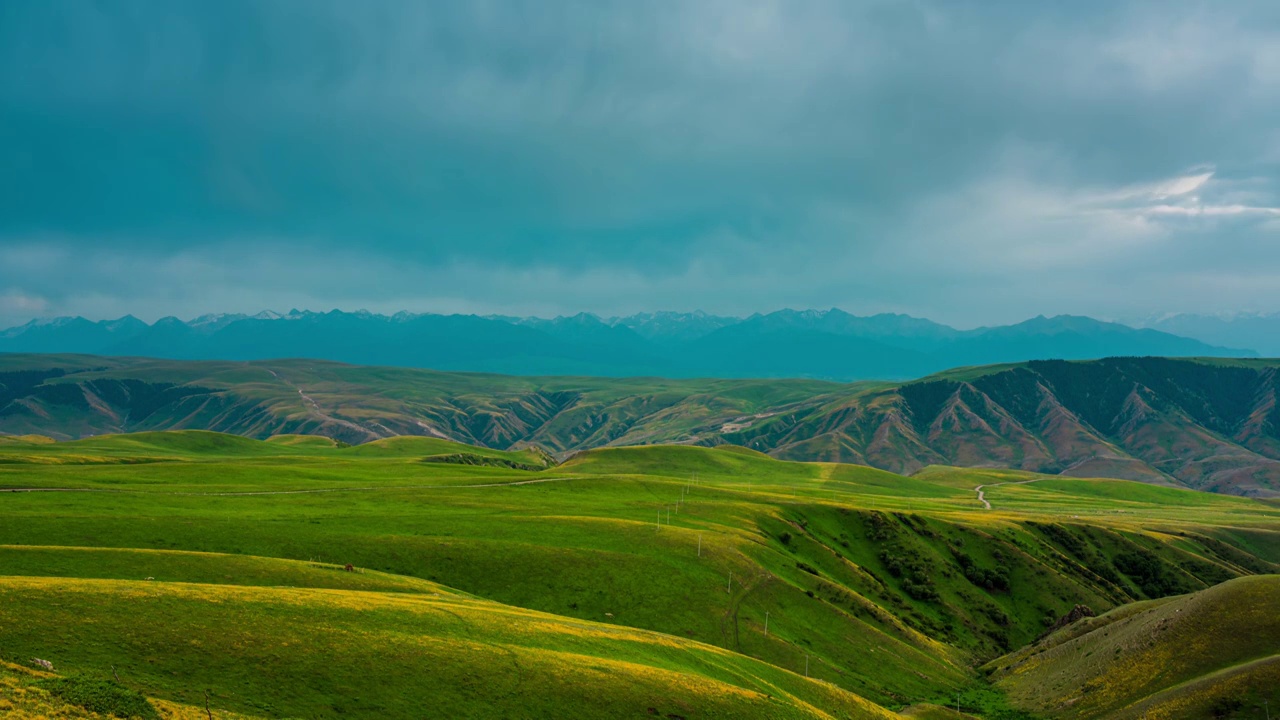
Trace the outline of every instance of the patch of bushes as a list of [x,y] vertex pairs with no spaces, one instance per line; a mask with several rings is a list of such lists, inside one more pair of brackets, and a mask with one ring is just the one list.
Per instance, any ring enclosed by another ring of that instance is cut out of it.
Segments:
[[546,469],[542,466],[519,462],[501,458],[485,456],[472,453],[454,453],[449,454],[430,456],[420,459],[424,463],[434,463],[497,467],[534,472]]
[[53,678],[36,681],[34,684],[67,703],[95,712],[121,718],[141,718],[145,720],[160,720],[160,716],[145,696],[114,682],[77,676],[61,678]]
[[1236,698],[1224,697],[1216,700],[1211,706],[1210,711],[1214,718],[1226,718],[1230,717],[1243,708],[1243,703]]
[[1114,564],[1117,569],[1135,582],[1146,596],[1152,598],[1158,598],[1185,592],[1189,590],[1165,565],[1157,556],[1147,550],[1134,550],[1119,554],[1114,559]]
[[903,557],[887,549],[879,552],[879,558],[893,577],[902,579],[902,589],[912,598],[925,601],[938,599],[939,595],[930,574],[929,564],[917,557]]
[[1012,623],[1011,618],[998,606],[988,604],[980,606],[979,610],[995,624],[1002,627],[1009,627]]
[[898,529],[895,522],[888,516],[883,513],[877,512],[871,512],[866,514],[867,533],[868,538],[874,541],[883,541],[891,539],[897,535]]
[[981,568],[968,555],[953,549],[953,554],[963,571],[966,578],[974,585],[989,590],[996,590],[1007,591],[1009,587],[1008,569],[1002,566],[992,569]]
[[939,595],[932,581],[926,578],[921,581],[918,581],[912,578],[905,578],[902,584],[903,590],[911,597],[917,600],[928,601],[939,599]]
[[1040,531],[1053,543],[1061,547],[1077,559],[1087,561],[1086,545],[1070,531],[1058,524],[1048,524],[1029,521],[1029,526]]

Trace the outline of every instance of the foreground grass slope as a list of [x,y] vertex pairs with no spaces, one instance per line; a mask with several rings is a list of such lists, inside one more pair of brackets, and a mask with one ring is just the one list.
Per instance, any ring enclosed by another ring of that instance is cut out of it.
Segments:
[[[146,716],[150,720],[207,720],[208,714],[203,706],[190,705],[154,698],[139,697],[138,693],[119,683],[82,676],[63,677],[56,674],[0,660],[0,716],[17,720],[110,720],[119,718],[122,711],[137,709],[141,702],[151,707]],[[83,696],[59,692],[56,683],[71,683],[77,686],[89,685],[98,691],[90,704],[101,707],[90,709],[76,702],[84,700]],[[219,709],[217,713],[218,720],[262,720],[261,716],[253,716]],[[110,702],[121,697],[133,701],[126,704]],[[104,685],[109,689],[108,693],[100,692]]]
[[53,658],[58,667],[83,673],[113,666],[152,695],[190,703],[200,700],[203,688],[211,688],[220,708],[288,717],[551,717],[645,717],[652,712],[709,717],[846,718],[886,717],[890,714],[845,691],[722,649],[651,632],[556,617],[450,593],[414,594],[148,582],[8,577],[0,581],[0,619],[7,653]]
[[1064,628],[1029,647],[992,662],[987,667],[1016,704],[1052,715],[1085,718],[1253,717],[1265,699],[1274,704],[1280,680],[1280,575],[1239,578],[1192,594],[1133,604]]
[[[294,438],[266,442],[199,432],[115,436],[52,444],[12,442],[0,449],[0,491],[0,540],[0,575],[10,576],[9,604],[52,628],[19,632],[0,622],[0,652],[34,653],[40,637],[62,637],[67,667],[101,670],[106,647],[129,642],[130,602],[181,624],[242,605],[265,608],[263,617],[303,615],[309,602],[341,619],[343,638],[359,638],[364,617],[393,635],[448,636],[422,607],[492,607],[514,622],[559,623],[566,645],[568,628],[623,629],[691,658],[730,657],[743,664],[739,677],[768,677],[762,669],[826,683],[823,696],[788,690],[803,715],[806,704],[836,717],[854,695],[889,708],[931,702],[940,705],[984,682],[973,667],[1030,642],[1079,602],[1101,612],[1127,603],[1200,590],[1237,577],[1280,570],[1280,509],[1261,502],[1119,481],[1078,480],[937,468],[912,479],[861,466],[782,462],[745,448],[673,446],[607,449],[580,454],[562,465],[533,470],[533,462],[474,464],[432,460],[460,454],[511,460],[510,456],[419,437],[352,447]],[[189,665],[205,664],[209,648],[166,635],[172,666],[160,674],[135,666],[149,693],[181,700],[186,684],[161,682],[174,674],[205,682]],[[611,654],[606,640],[579,658],[574,647],[521,645],[512,652],[549,672],[539,653],[569,653],[574,667],[596,656],[649,667],[650,655]],[[700,661],[667,661],[666,670],[720,687],[728,698],[760,686],[709,675]],[[70,634],[76,628],[114,626],[112,640],[81,656]],[[286,713],[265,696],[228,698],[226,707],[273,716]],[[339,701],[322,688],[305,690],[290,707],[333,708]],[[480,652],[461,665],[516,671]],[[93,593],[126,599],[96,611],[80,599]],[[283,659],[310,642],[280,637]],[[346,606],[364,601],[384,609],[365,616]],[[974,486],[988,484],[989,511],[978,502]],[[381,717],[404,710],[386,699]],[[383,623],[405,615],[405,629]]]

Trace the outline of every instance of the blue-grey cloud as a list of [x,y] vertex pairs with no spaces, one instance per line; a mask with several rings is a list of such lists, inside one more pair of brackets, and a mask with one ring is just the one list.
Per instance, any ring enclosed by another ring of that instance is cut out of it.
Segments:
[[1040,312],[1088,312],[1110,317],[1168,310],[1280,309],[1277,165],[1280,161],[1280,8],[1269,2],[1021,2],[709,0],[676,4],[546,1],[457,3],[284,1],[54,3],[15,0],[0,10],[0,319],[61,312],[163,314],[299,306],[555,313],[701,307],[722,313],[837,304],[854,311],[901,310],[965,324],[1011,320]]

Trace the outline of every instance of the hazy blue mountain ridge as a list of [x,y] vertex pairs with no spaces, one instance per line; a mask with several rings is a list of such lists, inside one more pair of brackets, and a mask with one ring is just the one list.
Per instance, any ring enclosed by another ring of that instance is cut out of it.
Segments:
[[1221,346],[1152,329],[1140,329],[1078,316],[1037,317],[1018,324],[963,331],[924,319],[895,314],[860,316],[835,310],[784,310],[742,318],[666,312],[607,318],[585,313],[553,319],[400,313],[390,316],[358,311],[263,313],[256,315],[206,315],[188,322],[169,316],[149,325],[132,317],[94,322],[79,317],[36,321],[0,332],[0,353],[77,353],[193,360],[255,360],[281,358],[313,358],[360,364],[530,375],[560,375],[698,377],[806,377],[839,380],[912,378],[953,367],[1042,359],[1086,359],[1114,356],[1257,356],[1247,345]]

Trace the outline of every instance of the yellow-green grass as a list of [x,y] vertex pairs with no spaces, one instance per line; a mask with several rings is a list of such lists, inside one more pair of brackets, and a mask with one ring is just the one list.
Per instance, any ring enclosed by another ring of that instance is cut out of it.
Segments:
[[1280,653],[1260,660],[1244,663],[1202,676],[1157,693],[1126,709],[1125,714],[1130,718],[1145,718],[1151,720],[1174,720],[1178,718],[1217,717],[1256,718],[1262,709],[1264,717],[1277,702],[1277,690],[1280,686]]
[[57,442],[52,438],[41,435],[6,435],[0,434],[0,444],[51,444]]
[[0,567],[6,575],[136,580],[160,583],[169,582],[207,583],[234,585],[296,587],[415,593],[464,595],[458,591],[423,579],[352,567],[351,571],[337,564],[231,554],[152,549],[10,545],[0,545]]
[[1010,470],[958,468],[931,466],[915,474],[913,479],[959,491],[968,489],[969,507],[982,508],[973,489],[982,485],[986,500],[992,505],[989,515],[1028,516],[1059,519],[1086,518],[1107,518],[1107,523],[1154,526],[1162,520],[1200,525],[1280,528],[1280,509],[1273,504],[1253,499],[1155,485],[1134,481],[1100,478],[1075,479]]
[[348,591],[10,577],[0,579],[0,624],[5,627],[4,647],[11,656],[40,656],[69,671],[99,672],[111,665],[145,694],[191,704],[209,687],[217,707],[271,716],[334,717],[350,714],[372,717],[646,717],[652,712],[704,717],[833,718],[893,717],[890,713],[840,688],[715,647],[647,631],[558,617],[471,598]]
[[[530,486],[447,488],[484,471],[490,484],[547,475],[485,468],[434,466],[403,460],[352,459],[335,468],[329,461],[285,457],[267,462],[255,456],[242,461],[186,462],[129,466],[32,466],[8,468],[28,484],[79,486],[86,491],[128,489],[132,492],[23,493],[4,496],[15,523],[0,526],[5,543],[166,548],[323,560],[432,579],[506,602],[585,618],[604,619],[609,612],[622,622],[742,649],[794,668],[812,654],[812,673],[886,700],[923,696],[939,687],[966,682],[970,671],[915,646],[920,640],[894,622],[867,617],[849,621],[846,611],[805,595],[816,580],[780,554],[761,547],[751,518],[776,511],[715,488],[725,479],[707,479],[667,522],[665,511],[681,494],[680,482],[645,476],[578,476]],[[354,485],[376,491],[266,495],[203,495],[201,491],[291,492],[301,485],[316,485],[321,471],[337,486]],[[396,490],[410,472],[428,488]],[[758,622],[767,610],[774,613],[768,638]],[[889,649],[885,658],[861,649],[869,645]],[[38,563],[23,562],[21,573],[39,573]],[[146,577],[155,573],[121,573],[121,577]],[[727,593],[730,573],[738,579]],[[655,514],[664,512],[660,531]]]
[[1211,708],[1222,699],[1280,704],[1280,611],[1280,576],[1268,575],[1240,578],[1191,594],[1131,605],[1069,627],[1034,645],[992,662],[986,667],[1014,704],[1039,712],[1073,718],[1152,717],[1201,717],[1213,714]]
[[[88,710],[51,693],[39,685],[39,681],[58,678],[56,673],[38,670],[14,663],[0,661],[0,716],[9,720],[117,720],[117,716]],[[201,697],[199,706],[182,704],[150,697],[149,702],[162,720],[206,720],[208,716]],[[218,720],[262,720],[261,717],[219,710],[217,714]]]
[[[253,441],[240,457],[203,438],[195,451],[189,438],[143,438],[151,451],[129,436],[95,439],[103,456],[116,452],[157,461],[129,464],[0,463],[0,486],[76,490],[72,492],[0,493],[0,544],[46,546],[29,554],[0,550],[0,574],[308,587],[415,592],[385,585],[378,573],[441,584],[486,599],[581,620],[604,621],[704,642],[798,672],[808,657],[812,676],[891,707],[941,697],[976,680],[971,665],[1029,641],[1079,601],[1101,610],[1147,596],[1132,578],[1102,579],[1108,555],[1142,548],[1156,555],[1178,589],[1193,590],[1243,573],[1268,571],[1267,559],[1280,560],[1280,544],[1271,542],[1278,510],[1262,503],[1162,505],[1159,498],[1133,502],[1055,490],[1051,508],[982,511],[968,478],[945,483],[853,466],[780,462],[743,449],[669,446],[594,451],[542,472],[424,462],[419,454]],[[885,555],[924,561],[938,597],[914,598]],[[985,573],[1004,567],[1009,588],[976,585],[959,564],[961,555]],[[96,556],[88,548],[174,550],[208,555]],[[1072,519],[1073,508],[1101,501],[1130,511]],[[1079,558],[1056,537],[1065,533],[1085,550]],[[349,562],[369,572],[353,575],[331,569]],[[1141,498],[1148,486],[1124,482]],[[269,557],[303,562],[270,566]],[[73,548],[59,556],[50,547]]]
[[230,457],[241,459],[252,457],[305,457],[318,455],[339,458],[421,459],[461,453],[527,464],[545,465],[545,457],[531,450],[511,452],[480,448],[437,438],[406,436],[383,439],[355,446],[346,446],[326,437],[297,435],[275,436],[264,441],[233,435],[195,430],[107,435],[59,443],[34,441],[28,438],[6,438],[5,451],[0,461],[9,462],[64,464],[207,461]]

